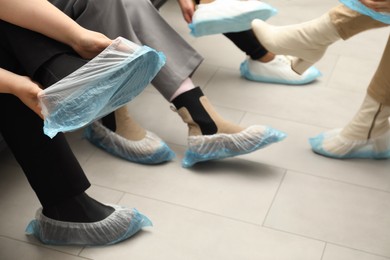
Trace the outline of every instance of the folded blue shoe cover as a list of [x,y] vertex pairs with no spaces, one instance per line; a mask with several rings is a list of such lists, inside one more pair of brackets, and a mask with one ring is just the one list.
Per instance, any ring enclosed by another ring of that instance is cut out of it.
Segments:
[[[342,159],[362,158],[369,159],[385,159],[390,158],[390,131],[381,136],[373,139],[356,141],[348,140],[339,136],[338,134],[342,129],[336,129],[326,132],[322,133],[315,137],[309,139],[309,142],[314,152],[331,158]],[[334,148],[335,150],[336,152],[331,152],[325,150],[323,146],[324,141],[330,138],[338,138],[337,143],[340,144],[339,147]],[[338,151],[341,153],[336,153]]]
[[38,239],[44,244],[53,245],[70,245],[93,246],[111,245],[122,241],[132,236],[144,227],[152,226],[151,221],[145,216],[140,213],[135,209],[130,209],[115,205],[111,205],[115,210],[112,214],[102,221],[90,223],[80,223],[59,221],[48,218],[42,214],[42,208],[38,209],[36,214],[36,218],[29,223],[26,229],[26,234],[35,236]]
[[252,72],[249,68],[248,64],[248,60],[246,60],[240,64],[240,72],[241,76],[249,80],[257,82],[272,83],[278,84],[295,85],[302,85],[310,83],[322,75],[320,71],[316,68],[313,66],[306,70],[304,74],[298,79],[292,79],[288,77],[283,77],[281,76],[277,77],[273,77],[269,75],[263,74],[265,75],[258,75]]
[[236,134],[216,134],[212,135],[190,136],[188,138],[188,148],[185,153],[185,156],[182,161],[182,166],[185,168],[189,168],[198,162],[219,159],[236,156],[249,153],[267,146],[273,143],[283,140],[286,136],[286,134],[271,127],[258,125],[253,125]]
[[349,8],[362,14],[370,17],[376,20],[386,24],[390,24],[390,13],[385,13],[377,12],[369,8],[364,5],[358,0],[340,0],[340,2]]
[[44,90],[40,93],[39,98],[44,118],[44,133],[52,138],[59,132],[73,131],[86,125],[97,119],[102,117],[108,114],[127,103],[139,94],[151,81],[165,63],[165,56],[162,54],[146,46],[140,46],[119,36],[114,42],[88,63],[63,79]]
[[129,161],[144,164],[157,164],[171,160],[175,157],[175,153],[170,149],[168,145],[152,132],[147,131],[145,137],[141,140],[137,141],[133,141],[126,139],[111,131],[101,124],[100,122],[96,121],[86,127],[84,135],[90,142],[97,146],[114,155],[125,159]]
[[[218,34],[233,32],[239,32],[251,29],[251,24],[252,20],[257,19],[266,20],[277,14],[277,10],[268,4],[258,1],[232,1],[220,0],[209,4],[199,5],[199,10],[196,10],[191,23],[189,25],[190,32],[193,36],[198,37],[207,35]],[[242,11],[237,4],[248,4],[252,5],[252,8],[244,8]],[[209,11],[206,5],[213,5],[215,4],[214,10]],[[207,10],[201,10],[206,6]],[[229,2],[234,2],[231,6]],[[196,15],[198,11],[200,14]]]

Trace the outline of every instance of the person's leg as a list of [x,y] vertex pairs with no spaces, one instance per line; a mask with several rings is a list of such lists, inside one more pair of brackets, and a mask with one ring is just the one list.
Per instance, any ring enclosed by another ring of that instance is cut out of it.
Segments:
[[[133,162],[148,164],[157,164],[172,159],[175,155],[168,146],[157,136],[153,133],[144,129],[131,118],[128,113],[127,106],[122,106],[107,116],[103,117],[101,121],[95,121],[85,129],[85,136],[90,142],[112,154]],[[88,62],[82,59],[76,54],[62,54],[54,57],[50,60],[42,65],[35,76],[35,80],[39,82],[44,86],[47,87],[57,82],[79,68]]]
[[266,50],[257,39],[252,30],[247,30],[247,31],[228,33],[223,34],[229,39],[241,50],[249,57],[245,61],[241,63],[240,68],[241,75],[246,79],[259,82],[295,85],[307,84],[313,81],[322,74],[317,69],[313,67],[309,69],[301,75],[295,72],[291,67],[291,59],[283,55],[276,55]]
[[255,60],[260,60],[261,58],[265,58],[267,54],[273,55],[267,60],[263,60],[266,61],[270,61],[273,57],[274,55],[266,50],[257,39],[252,30],[248,30],[246,31],[238,32],[224,33],[223,35],[233,42],[237,47],[252,59]]
[[[41,35],[1,21],[0,28],[6,41],[9,43],[8,51],[14,55],[16,59],[26,71],[27,75],[43,85],[44,87],[48,87],[70,74],[88,62],[79,57],[73,50],[66,46]],[[129,116],[125,106],[107,116],[107,120],[102,119],[104,123],[111,121],[111,124],[103,125],[98,121],[93,123],[94,128],[90,127],[86,133],[86,137],[93,143],[115,155],[133,162],[152,164],[163,162],[171,159],[175,156],[172,151],[159,137],[152,133],[143,129]],[[119,116],[122,120],[115,120]],[[25,44],[27,39],[30,44]],[[94,136],[90,135],[93,130]]]
[[[195,87],[190,77],[202,61],[201,56],[168,25],[153,6],[149,0],[117,0],[109,3],[103,0],[76,0],[70,10],[81,9],[76,12],[78,16],[72,17],[81,25],[93,30],[99,31],[113,38],[121,35],[135,42],[144,44],[161,51],[167,56],[167,62],[152,83],[169,102],[176,103],[176,99],[184,96],[185,106],[193,118],[197,117],[196,113],[202,112],[201,117],[206,119],[197,122],[189,120],[184,113],[179,113],[183,120],[190,128],[193,123],[201,128],[210,124],[218,126],[212,132],[202,133],[202,136],[197,136],[197,142],[190,142],[193,131],[189,132],[189,148],[198,147],[199,142],[210,143],[218,139],[220,135],[225,134],[226,138],[222,143],[223,147],[216,152],[211,145],[207,146],[206,151],[202,150],[202,158],[196,161],[223,158],[253,151],[273,142],[281,140],[284,135],[277,131],[270,131],[264,127],[248,130],[222,120],[213,120],[221,117],[209,116],[217,113],[208,102],[206,107],[199,100],[200,95],[205,98],[201,91],[193,91]],[[235,145],[233,139],[240,134],[255,140],[246,141],[246,146]],[[60,0],[51,0],[54,4],[62,10],[69,10],[68,1],[64,7],[64,2]],[[194,105],[203,107],[201,110],[193,109]],[[191,165],[197,160],[191,160],[191,163],[185,163],[185,166]],[[235,147],[231,149],[226,148],[233,145]],[[229,132],[224,133],[228,128]]]
[[142,228],[150,224],[148,219],[133,209],[121,208],[115,205],[105,205],[88,196],[85,191],[90,187],[90,183],[68,145],[63,134],[57,134],[52,140],[42,132],[43,121],[32,111],[13,95],[1,94],[0,99],[1,118],[0,131],[19,164],[22,168],[30,184],[42,205],[42,209],[38,210],[35,218],[27,227],[26,232],[33,235],[46,244],[67,245],[104,245],[119,242],[129,237]]
[[203,60],[200,54],[195,51],[161,16],[149,0],[116,0],[112,1],[98,0],[73,0],[69,1],[61,0],[49,0],[52,3],[82,26],[92,30],[101,32],[111,38],[115,38],[121,36],[141,45],[146,45],[156,50],[163,52],[167,58],[166,63],[153,80],[152,83],[168,101],[176,91],[179,86],[193,73]]
[[329,15],[333,25],[335,26],[338,33],[341,39],[346,40],[355,35],[367,30],[389,26],[367,16],[359,13],[350,9],[344,5],[339,5],[329,10]]
[[[33,234],[44,243],[53,244],[59,244],[100,245],[118,242],[129,237],[144,226],[149,224],[149,220],[134,210],[105,205],[88,196],[85,191],[89,188],[90,184],[78,162],[67,143],[63,134],[58,134],[52,139],[43,134],[43,120],[13,95],[0,94],[0,132],[23,170],[30,184],[37,196],[43,208],[37,211],[36,219],[31,222],[27,229],[27,234]],[[0,44],[0,67],[16,73],[25,74],[24,70],[19,66],[14,55],[12,46],[4,39]],[[27,69],[35,66],[26,66]]]
[[366,96],[360,108],[353,119],[341,130],[337,129],[322,134],[310,140],[313,150],[318,153],[327,156],[335,158],[372,158],[377,159],[390,158],[390,127],[389,123],[390,111],[390,77],[389,73],[390,65],[390,36],[378,68],[370,83]]
[[293,69],[299,73],[303,73],[307,68],[320,59],[324,54],[328,46],[340,39],[346,39],[363,31],[371,29],[383,27],[388,25],[376,21],[369,17],[348,9],[344,5],[339,5],[318,18],[301,24],[277,27],[269,25],[262,21],[257,19],[252,22],[252,27],[256,36],[259,40],[268,50],[278,54],[292,55],[298,57],[293,62]]
[[60,205],[84,193],[90,186],[88,180],[70,149],[63,135],[61,134],[52,139],[44,135],[42,130],[43,124],[42,120],[19,101],[16,97],[9,95],[0,95],[2,111],[13,111],[6,113],[2,113],[1,126],[0,124],[2,134],[7,143],[23,170],[31,186],[35,192],[43,207],[44,212],[47,216],[57,220],[91,222],[101,220],[108,216],[111,212],[105,213],[107,207],[102,207],[101,213],[98,207],[95,213],[89,217],[87,212],[80,207],[75,210],[62,210]]
[[200,88],[198,87],[181,94],[172,100],[177,112],[188,127],[188,148],[182,161],[183,167],[190,167],[199,162],[217,159],[222,159],[252,152],[284,139],[286,135],[282,132],[267,126],[258,125],[254,125],[244,128],[228,121],[218,114]]

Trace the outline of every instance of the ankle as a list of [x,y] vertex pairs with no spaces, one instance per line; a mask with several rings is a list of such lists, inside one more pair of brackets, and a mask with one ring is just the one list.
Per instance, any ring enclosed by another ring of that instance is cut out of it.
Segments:
[[238,133],[244,129],[223,119],[216,111],[208,100],[206,96],[204,96],[200,88],[198,87],[194,89],[186,92],[182,94],[173,100],[172,101],[183,121],[188,124],[189,130],[189,136],[198,135],[211,135],[219,133],[230,134]]
[[86,193],[82,193],[82,194],[75,196],[64,201],[60,202],[55,205],[47,206],[44,207],[42,213],[47,217],[55,220],[62,221],[71,222],[88,223],[97,222],[107,218],[110,214],[114,212],[114,208],[104,205],[88,196]]
[[135,120],[131,118],[129,114],[128,113],[127,108],[126,106],[116,110],[115,113],[116,130],[114,132],[119,135],[128,140],[135,141],[139,141],[145,138],[146,134],[146,130],[138,124]]
[[214,121],[209,114],[205,109],[201,102],[201,98],[204,97],[203,93],[199,86],[193,89],[183,93],[172,100],[172,102],[176,108],[183,121],[188,124],[189,130],[189,135],[208,135],[215,134],[218,130],[218,129]]
[[271,61],[275,58],[275,54],[271,53],[272,52],[267,52],[266,54],[257,60],[255,60],[263,63],[267,63]]

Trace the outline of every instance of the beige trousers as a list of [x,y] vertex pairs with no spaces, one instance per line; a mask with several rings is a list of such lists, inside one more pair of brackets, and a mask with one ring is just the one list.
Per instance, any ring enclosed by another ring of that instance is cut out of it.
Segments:
[[369,95],[379,102],[387,106],[390,106],[390,35],[387,42],[387,43],[378,68],[371,81],[367,91]]
[[[335,26],[341,38],[345,40],[361,32],[371,29],[379,28],[388,26],[388,25],[375,20],[350,9],[343,5],[339,5],[330,10],[329,14],[332,22]],[[390,36],[388,41],[378,68],[372,79],[367,91],[369,95],[379,102],[387,106],[390,106]]]

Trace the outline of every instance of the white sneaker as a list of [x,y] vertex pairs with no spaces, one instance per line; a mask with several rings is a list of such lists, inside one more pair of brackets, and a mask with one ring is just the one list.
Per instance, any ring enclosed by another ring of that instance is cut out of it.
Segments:
[[292,85],[298,85],[307,84],[313,81],[320,76],[321,76],[321,72],[313,66],[308,69],[301,75],[292,70],[291,65],[291,61],[289,57],[282,55],[276,55],[272,61],[264,63],[247,58],[240,66],[241,76],[249,80],[260,82],[283,84]]
[[251,29],[251,21],[257,19],[266,20],[277,13],[276,9],[265,3],[255,0],[245,0],[241,1],[237,0],[217,0],[207,4],[199,4],[192,18],[192,23],[188,24],[191,30],[191,34],[196,37],[207,35],[243,31]]

